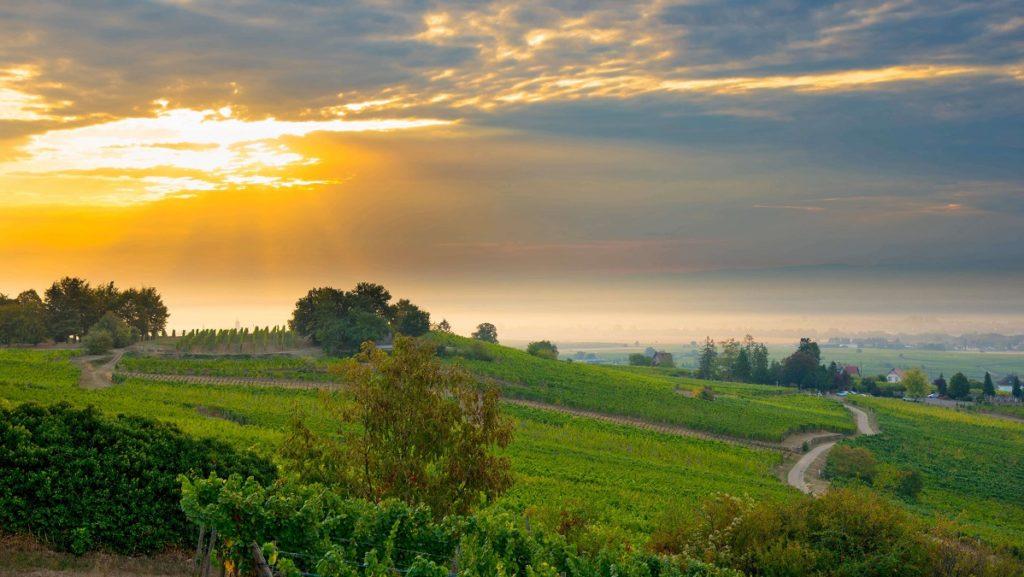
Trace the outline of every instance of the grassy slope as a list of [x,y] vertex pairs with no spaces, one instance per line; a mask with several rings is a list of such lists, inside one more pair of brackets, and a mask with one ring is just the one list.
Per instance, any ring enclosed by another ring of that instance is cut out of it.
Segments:
[[[484,345],[495,360],[472,360],[459,356],[449,357],[451,361],[498,382],[507,396],[685,426],[716,433],[739,437],[766,440],[780,440],[791,432],[820,429],[853,432],[854,425],[847,413],[835,402],[804,395],[777,395],[780,389],[755,385],[730,384],[667,376],[654,371],[641,371],[540,359],[518,350],[496,345]],[[713,401],[691,398],[681,393],[709,384],[721,395]],[[452,335],[433,335],[438,342],[462,350],[471,345],[468,339]]]
[[[771,472],[781,458],[775,453],[714,442],[679,437],[522,407],[506,406],[506,412],[517,421],[517,434],[508,450],[518,482],[503,502],[536,508],[541,516],[556,517],[561,509],[573,511],[612,532],[621,532],[640,540],[659,513],[671,504],[692,502],[708,493],[727,492],[767,499],[795,498],[796,493],[778,482]],[[137,414],[172,421],[191,434],[221,438],[239,447],[271,453],[278,443],[295,408],[314,416],[318,395],[313,391],[235,386],[171,384],[132,379],[104,390],[83,390],[76,387],[77,371],[67,361],[39,359],[17,365],[17,375],[0,349],[0,398],[15,402],[34,401],[45,403],[64,401],[81,406],[92,404],[111,413]],[[232,419],[206,417],[195,408],[215,409]],[[313,421],[314,428],[327,429],[327,422]]]
[[895,400],[858,397],[855,401],[875,411],[882,434],[872,437],[860,437],[848,442],[871,449],[881,461],[919,470],[925,478],[925,488],[914,508],[925,514],[937,513],[957,519],[970,530],[990,541],[1024,546],[1024,455],[1024,424],[941,408]]

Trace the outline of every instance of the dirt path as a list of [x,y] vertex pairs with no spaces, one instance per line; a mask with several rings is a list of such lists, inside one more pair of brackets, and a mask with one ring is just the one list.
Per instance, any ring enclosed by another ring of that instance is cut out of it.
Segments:
[[[837,441],[832,441],[816,446],[801,457],[786,474],[786,482],[790,485],[807,494],[817,495],[827,490],[828,484],[821,477],[821,471],[827,458],[827,454],[835,445]],[[858,435],[875,435],[880,432],[868,414],[861,409],[844,403],[844,407],[853,414],[856,422]]]
[[152,373],[118,371],[118,374],[123,376],[161,382],[170,382],[194,384],[236,385],[302,389],[337,388],[339,383],[315,381],[288,380],[269,378],[241,377],[221,377],[197,375],[160,374]]
[[79,386],[88,389],[106,388],[112,385],[112,375],[117,364],[125,353],[125,349],[115,349],[103,364],[96,366],[94,362],[107,358],[107,355],[88,355],[73,357],[72,362],[80,368]]
[[503,402],[588,418],[646,429],[668,434],[718,441],[758,448],[789,452],[800,453],[805,442],[812,446],[836,438],[843,438],[840,434],[829,432],[807,432],[790,435],[780,442],[774,442],[741,438],[692,429],[684,426],[652,422],[628,416],[616,415],[528,400],[503,397]]

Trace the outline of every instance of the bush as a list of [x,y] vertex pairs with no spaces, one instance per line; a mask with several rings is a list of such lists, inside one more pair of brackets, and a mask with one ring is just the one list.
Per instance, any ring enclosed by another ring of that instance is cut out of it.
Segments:
[[545,340],[544,341],[530,342],[527,348],[527,353],[534,356],[551,360],[557,360],[559,353],[556,345],[549,341]]
[[873,481],[873,486],[877,489],[910,500],[915,500],[923,487],[923,478],[918,472],[885,464],[881,464],[878,469]]
[[868,449],[843,445],[836,445],[829,453],[823,474],[826,478],[838,480],[858,480],[869,484],[875,476],[878,466],[874,454]]
[[108,312],[88,330],[91,332],[99,330],[108,332],[112,339],[112,346],[115,348],[121,348],[126,347],[136,340],[132,330],[123,319],[113,312]]
[[112,335],[109,331],[102,329],[95,329],[89,331],[83,338],[83,345],[87,353],[91,355],[100,355],[108,352],[114,347],[114,339]]
[[218,441],[190,438],[172,425],[137,417],[104,417],[94,409],[76,410],[63,403],[48,407],[26,403],[14,409],[0,409],[0,527],[9,532],[28,532],[56,549],[81,553],[98,548],[124,553],[150,553],[172,545],[185,545],[188,524],[179,504],[181,496],[177,478],[181,473],[242,473],[269,482],[276,475],[271,463],[247,453],[240,453]]

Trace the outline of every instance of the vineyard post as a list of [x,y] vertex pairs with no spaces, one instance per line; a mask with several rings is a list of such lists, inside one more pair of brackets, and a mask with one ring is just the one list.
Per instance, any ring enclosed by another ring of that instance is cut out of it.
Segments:
[[198,573],[200,569],[202,560],[202,548],[203,542],[205,535],[205,525],[201,525],[199,529],[199,535],[197,543],[196,554],[194,560],[194,568],[193,575]]

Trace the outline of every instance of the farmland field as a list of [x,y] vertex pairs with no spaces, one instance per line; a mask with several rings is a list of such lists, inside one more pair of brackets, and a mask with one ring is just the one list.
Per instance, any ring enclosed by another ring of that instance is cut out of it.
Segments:
[[[541,359],[517,350],[497,345],[473,344],[467,339],[450,335],[435,335],[436,340],[457,351],[449,356],[450,360],[498,383],[506,396],[682,426],[735,437],[774,441],[780,440],[792,432],[822,429],[852,433],[854,426],[846,411],[836,402],[806,395],[781,395],[786,389],[757,385],[715,383],[665,375],[654,371],[597,366]],[[718,396],[712,401],[694,398],[691,393],[710,383]],[[471,347],[484,347],[490,360],[475,358],[456,352]]]
[[875,411],[882,432],[879,436],[861,437],[846,442],[871,449],[880,461],[917,470],[924,476],[924,490],[913,508],[926,515],[939,514],[954,518],[977,534],[991,541],[1024,546],[1024,494],[1020,489],[1024,484],[1024,424],[965,412],[889,399],[857,397],[854,402]]
[[[501,501],[507,504],[534,508],[541,517],[555,515],[566,509],[606,532],[617,532],[633,540],[642,539],[668,503],[694,502],[701,496],[717,492],[744,494],[760,499],[791,499],[798,495],[775,478],[773,471],[782,458],[776,453],[711,441],[679,437],[508,404],[503,410],[518,423],[514,441],[508,449],[517,483]],[[165,383],[132,378],[106,389],[86,390],[77,387],[77,369],[66,360],[68,355],[0,350],[0,398],[13,403],[31,401],[46,403],[64,401],[76,406],[93,405],[108,413],[140,415],[172,422],[190,434],[222,439],[239,448],[250,448],[267,455],[274,452],[294,411],[299,410],[309,418],[317,416],[317,391],[258,387]],[[314,418],[310,425],[323,431],[329,424]]]
[[325,360],[302,357],[280,356],[199,356],[169,357],[133,355],[129,354],[122,358],[118,365],[119,369],[127,372],[224,377],[267,378],[329,382],[337,380],[335,376],[328,373],[327,368],[328,364]]
[[[947,377],[956,372],[962,372],[970,378],[981,379],[987,370],[997,377],[1011,373],[1024,374],[1024,353],[997,353],[970,351],[936,351],[912,349],[844,348],[823,347],[821,351],[822,361],[827,364],[833,362],[858,365],[864,375],[886,374],[892,368],[923,368],[928,375],[935,379],[942,372]],[[586,349],[588,353],[593,353],[597,359],[614,363],[625,364],[630,353],[643,352],[644,346],[623,348]],[[696,350],[688,344],[675,344],[662,347],[673,354],[678,366],[695,370],[697,361]],[[779,361],[795,351],[795,345],[768,345],[770,357]],[[569,349],[564,356],[568,356],[577,349]]]

